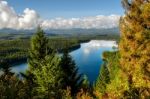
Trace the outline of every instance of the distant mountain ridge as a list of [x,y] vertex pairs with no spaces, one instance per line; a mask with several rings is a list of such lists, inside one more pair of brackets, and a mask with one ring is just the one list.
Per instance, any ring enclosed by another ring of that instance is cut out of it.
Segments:
[[[119,35],[120,33],[119,34],[119,29],[117,28],[101,29],[84,29],[77,28],[73,29],[52,29],[46,30],[44,31],[48,34],[72,34],[70,35],[75,34],[84,34],[82,35],[91,34],[107,34],[107,35],[111,34],[115,34]],[[0,29],[0,33],[29,33],[30,34],[35,33],[36,30],[35,29],[31,30],[18,30],[5,28],[4,29]]]

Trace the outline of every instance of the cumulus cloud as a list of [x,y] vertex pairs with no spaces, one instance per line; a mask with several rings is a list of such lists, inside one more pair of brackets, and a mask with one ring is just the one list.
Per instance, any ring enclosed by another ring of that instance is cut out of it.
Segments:
[[27,8],[24,10],[24,14],[22,15],[18,18],[19,24],[19,28],[31,29],[37,27],[37,25],[39,25],[40,20],[39,15],[33,10],[29,10],[31,9]]
[[111,15],[107,16],[101,15],[91,17],[79,18],[71,18],[67,19],[63,18],[58,18],[47,20],[41,19],[37,12],[31,9],[27,8],[22,12],[24,13],[20,15],[16,13],[14,9],[8,5],[7,1],[0,1],[0,29],[4,28],[21,29],[33,29],[38,26],[36,25],[40,25],[45,29],[61,29],[78,28],[88,29],[91,28],[110,28],[117,27],[118,25],[120,16],[118,15]]
[[1,29],[4,28],[20,29],[31,29],[38,26],[36,25],[39,24],[39,19],[40,21],[39,15],[36,13],[37,12],[28,8],[25,9],[22,15],[18,15],[14,10],[12,7],[10,7],[6,1],[0,1],[0,27]]
[[83,28],[87,29],[92,28],[110,28],[117,27],[118,25],[120,16],[118,15],[111,15],[109,16],[99,15],[97,16],[90,17],[80,18],[69,18],[71,19],[58,18],[50,20],[45,20],[42,22],[42,26],[47,29],[52,28],[66,28],[64,29],[73,28]]

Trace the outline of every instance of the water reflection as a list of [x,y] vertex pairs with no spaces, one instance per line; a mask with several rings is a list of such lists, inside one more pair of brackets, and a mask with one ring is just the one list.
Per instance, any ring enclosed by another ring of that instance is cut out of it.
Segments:
[[13,67],[11,67],[11,71],[17,73],[23,72],[24,73],[27,69],[28,68],[27,63],[23,63],[21,64],[16,65]]
[[81,44],[81,48],[70,53],[73,57],[76,63],[79,68],[79,72],[82,73],[86,74],[88,77],[90,81],[90,82],[94,82],[96,79],[99,73],[99,71],[100,67],[103,62],[102,58],[101,57],[102,53],[105,51],[111,51],[113,50],[112,47],[118,47],[118,44],[117,46],[116,41],[112,41],[98,40],[93,40],[87,43],[83,43]]
[[118,44],[117,46],[116,41],[111,41],[99,40],[101,41],[95,40],[90,41],[89,43],[85,43],[82,47],[83,47],[83,50],[84,54],[88,54],[99,49],[100,48],[105,48],[110,47],[110,48],[114,47],[118,47]]

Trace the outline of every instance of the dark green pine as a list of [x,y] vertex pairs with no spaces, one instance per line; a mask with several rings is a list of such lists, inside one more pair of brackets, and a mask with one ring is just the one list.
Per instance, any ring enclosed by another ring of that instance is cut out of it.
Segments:
[[68,87],[72,88],[71,89],[72,96],[74,94],[81,88],[82,82],[81,76],[78,72],[78,68],[77,68],[75,63],[73,59],[72,61],[72,57],[69,55],[69,51],[67,46],[64,50],[63,55],[62,54],[60,65],[62,69],[64,75],[63,76],[64,81],[63,85],[64,83],[64,88]]

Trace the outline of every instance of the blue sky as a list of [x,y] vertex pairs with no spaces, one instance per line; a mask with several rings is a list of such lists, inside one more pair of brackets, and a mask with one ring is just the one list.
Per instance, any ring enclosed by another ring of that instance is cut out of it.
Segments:
[[75,17],[84,17],[88,16],[105,15],[116,14],[121,15],[123,14],[123,10],[121,4],[121,0],[7,0],[9,4],[9,5],[13,7],[17,13],[22,13],[22,11],[26,8],[34,9],[36,11],[45,19],[53,18],[58,17],[68,18]]
[[111,28],[118,27],[120,16],[123,15],[123,11],[120,0],[6,0],[0,0],[0,29],[4,28],[23,29],[33,29],[40,25],[45,29],[60,29],[81,28],[86,29],[93,28]]

